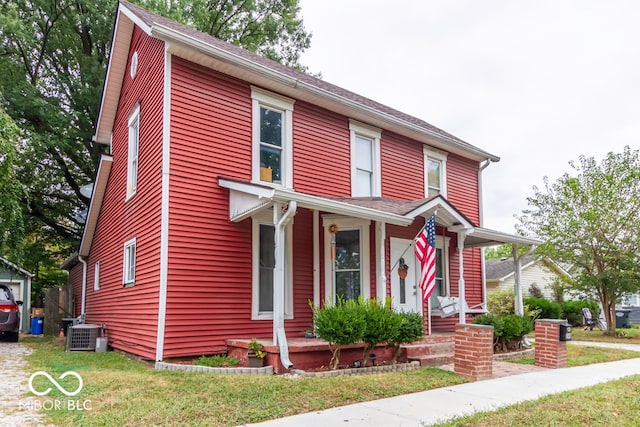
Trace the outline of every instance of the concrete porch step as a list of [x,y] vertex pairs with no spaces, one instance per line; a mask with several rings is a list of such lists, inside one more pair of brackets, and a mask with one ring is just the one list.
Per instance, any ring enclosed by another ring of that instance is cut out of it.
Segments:
[[416,357],[450,353],[453,354],[455,346],[455,344],[452,340],[451,342],[442,342],[429,344],[425,344],[411,345],[403,346],[403,352],[405,357],[410,359]]

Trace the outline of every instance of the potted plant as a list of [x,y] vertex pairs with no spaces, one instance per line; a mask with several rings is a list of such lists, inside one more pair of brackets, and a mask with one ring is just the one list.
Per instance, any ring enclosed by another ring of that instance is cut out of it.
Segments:
[[264,358],[266,354],[264,350],[264,346],[261,343],[257,342],[256,338],[252,338],[248,345],[249,354],[248,352],[248,359],[249,367],[262,367],[264,363]]

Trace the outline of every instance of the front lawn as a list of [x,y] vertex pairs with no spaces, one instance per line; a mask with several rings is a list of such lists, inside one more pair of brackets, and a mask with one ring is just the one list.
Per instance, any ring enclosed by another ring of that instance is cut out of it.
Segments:
[[[567,343],[567,366],[570,367],[599,363],[632,358],[640,358],[640,352],[591,346],[574,345]],[[534,356],[519,359],[509,360],[509,362],[534,365]]]
[[[72,399],[83,401],[90,400],[90,411],[71,411],[63,408],[44,411],[54,424],[62,426],[81,425],[85,426],[150,425],[228,426],[261,421],[358,402],[372,400],[463,383],[467,381],[449,372],[434,368],[424,368],[408,372],[332,378],[295,378],[282,376],[232,375],[156,370],[147,364],[131,360],[117,353],[71,352],[66,354],[60,340],[24,338],[22,342],[36,351],[27,358],[32,372],[43,370],[55,378],[70,370],[80,374],[84,382],[84,389]],[[63,400],[68,399],[55,389],[46,398]]]
[[640,344],[640,325],[632,325],[632,328],[624,328],[616,329],[617,336],[604,335],[603,332],[595,328],[592,331],[586,330],[582,327],[572,327],[572,339],[578,341],[587,341],[608,342],[634,344]]

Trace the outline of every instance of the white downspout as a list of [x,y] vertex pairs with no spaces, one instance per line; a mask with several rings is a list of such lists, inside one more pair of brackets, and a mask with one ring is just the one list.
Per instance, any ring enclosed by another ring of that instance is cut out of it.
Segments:
[[[480,167],[478,171],[478,188],[479,210],[479,223],[480,227],[484,227],[483,218],[483,205],[484,207],[483,197],[482,172],[491,164],[491,160],[486,160]],[[482,307],[487,308],[487,298],[486,277],[485,248],[481,246],[481,269],[482,273],[481,277],[482,285]]]
[[274,205],[275,240],[275,256],[274,281],[273,328],[273,341],[280,347],[280,358],[282,365],[287,369],[291,369],[293,365],[289,358],[288,346],[284,326],[285,290],[285,273],[284,269],[286,252],[285,247],[285,231],[287,224],[291,221],[297,210],[297,203],[290,200],[287,210],[282,217],[278,219],[280,207],[280,202]]
[[466,230],[457,233],[457,242],[459,258],[459,302],[460,306],[459,315],[459,324],[466,324],[466,308],[464,270],[464,258],[463,254],[464,246],[464,241],[467,234]]
[[376,284],[376,297],[378,301],[385,301],[386,293],[386,285],[387,279],[385,270],[386,268],[386,254],[385,250],[386,230],[386,223],[379,221],[375,221],[376,235],[376,253],[377,257],[376,268],[377,277]]
[[79,261],[83,265],[82,282],[82,287],[81,310],[81,314],[82,322],[84,322],[86,305],[86,295],[87,273],[87,263],[81,256],[77,256]]

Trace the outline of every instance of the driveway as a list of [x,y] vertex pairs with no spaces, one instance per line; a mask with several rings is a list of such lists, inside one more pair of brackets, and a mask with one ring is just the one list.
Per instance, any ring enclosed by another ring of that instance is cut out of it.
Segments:
[[37,399],[33,396],[27,396],[28,390],[28,381],[31,374],[23,358],[32,352],[29,348],[19,342],[15,343],[0,341],[0,393],[2,397],[0,401],[0,427],[33,426],[49,426],[43,422],[44,416],[33,407],[33,402]]

